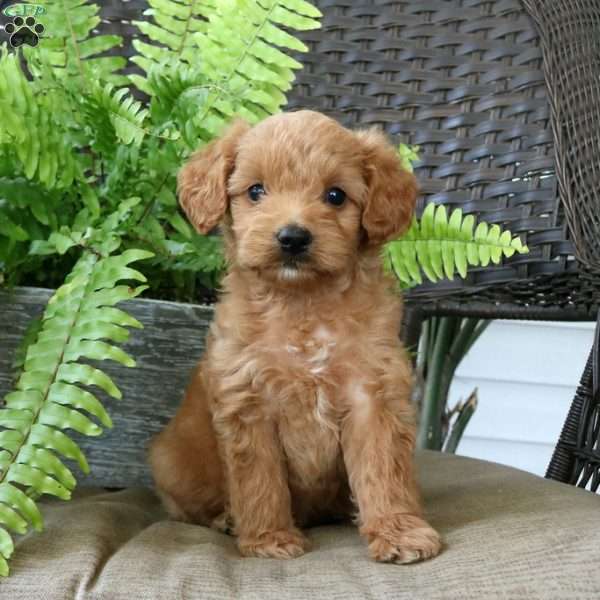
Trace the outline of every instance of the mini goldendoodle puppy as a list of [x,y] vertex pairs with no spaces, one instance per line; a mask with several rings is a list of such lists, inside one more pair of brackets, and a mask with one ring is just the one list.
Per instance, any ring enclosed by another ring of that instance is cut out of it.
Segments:
[[417,191],[415,177],[401,168],[395,150],[377,130],[350,132],[331,119],[309,110],[272,116],[252,128],[238,121],[223,136],[197,152],[180,172],[179,199],[192,224],[204,234],[221,222],[229,268],[210,331],[207,349],[193,377],[179,412],[151,444],[150,459],[158,489],[172,517],[224,529],[231,522],[242,555],[285,558],[301,556],[309,545],[299,527],[355,514],[374,560],[407,563],[436,556],[442,546],[437,532],[424,520],[413,472],[414,418],[410,403],[411,366],[399,339],[402,305],[391,280],[382,271],[381,246],[404,232],[412,217]]

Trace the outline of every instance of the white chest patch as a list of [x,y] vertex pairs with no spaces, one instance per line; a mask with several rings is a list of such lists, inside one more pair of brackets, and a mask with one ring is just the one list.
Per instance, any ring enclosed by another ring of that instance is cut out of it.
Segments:
[[301,365],[316,380],[314,390],[315,395],[313,413],[321,428],[331,430],[337,437],[337,430],[333,418],[333,411],[322,378],[326,376],[330,361],[337,344],[334,334],[325,325],[319,325],[313,330],[304,343],[296,345],[289,344],[285,347],[287,352],[294,357],[294,362]]
[[365,423],[371,414],[372,402],[371,398],[367,392],[363,383],[358,380],[353,380],[348,384],[347,391],[347,396],[350,402],[355,419]]
[[302,345],[294,345],[290,344],[286,345],[286,351],[305,363],[310,373],[314,375],[322,375],[326,370],[332,354],[336,346],[336,341],[331,331],[321,324],[312,333],[312,335]]

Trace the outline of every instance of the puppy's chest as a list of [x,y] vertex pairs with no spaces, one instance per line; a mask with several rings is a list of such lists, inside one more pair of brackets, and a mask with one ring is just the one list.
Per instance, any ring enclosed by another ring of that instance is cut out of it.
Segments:
[[318,379],[324,378],[328,375],[333,377],[332,368],[339,359],[343,349],[343,341],[339,339],[339,333],[322,324],[317,324],[310,332],[298,331],[287,332],[283,340],[283,363],[287,363],[296,370],[305,371],[306,375],[311,375]]
[[291,332],[285,336],[279,361],[283,376],[289,383],[289,393],[270,399],[278,417],[278,425],[282,446],[287,458],[290,482],[297,487],[311,489],[326,487],[335,479],[339,468],[339,425],[343,400],[340,394],[341,373],[340,366],[345,344],[339,333],[332,328],[322,324],[318,324],[308,330]]
[[272,409],[287,421],[302,425],[303,430],[312,427],[316,430],[330,432],[337,429],[337,423],[347,407],[348,399],[348,389],[354,381],[362,377],[360,361],[352,350],[351,336],[332,326],[317,322],[313,326],[307,325],[283,332],[278,340],[273,339],[270,347],[276,351],[271,353],[271,369],[276,376],[271,379],[271,383],[278,382],[267,390],[266,398]]

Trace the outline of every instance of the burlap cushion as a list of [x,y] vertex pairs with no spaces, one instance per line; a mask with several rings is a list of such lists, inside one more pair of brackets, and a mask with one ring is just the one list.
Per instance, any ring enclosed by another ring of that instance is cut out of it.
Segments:
[[353,526],[329,526],[308,531],[314,547],[305,557],[289,561],[239,558],[233,539],[204,528],[165,520],[156,499],[149,490],[133,489],[120,492],[86,492],[70,503],[50,503],[45,506],[46,529],[43,534],[32,534],[19,541],[10,578],[0,583],[0,598],[8,600],[68,600],[72,598],[91,600],[302,599],[404,599],[408,600],[475,599],[600,599],[600,496],[492,463],[426,452],[418,457],[422,486],[431,523],[442,532],[447,545],[442,555],[432,561],[406,566],[375,564],[367,558],[365,546]]

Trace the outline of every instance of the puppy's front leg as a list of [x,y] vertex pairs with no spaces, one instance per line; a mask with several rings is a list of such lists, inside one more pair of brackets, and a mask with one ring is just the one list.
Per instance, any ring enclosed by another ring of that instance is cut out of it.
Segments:
[[280,558],[292,558],[302,555],[308,546],[307,540],[293,524],[290,495],[282,453],[274,423],[266,417],[247,417],[236,415],[219,422],[218,428],[227,474],[230,508],[238,538],[238,545],[241,555]]
[[409,563],[429,558],[439,554],[441,543],[438,533],[423,519],[416,483],[413,474],[412,455],[414,444],[414,431],[408,401],[399,404],[397,399],[386,403],[384,399],[361,388],[358,400],[353,405],[344,423],[342,431],[342,446],[351,488],[359,509],[360,531],[368,540],[370,554],[375,560],[383,562]]

